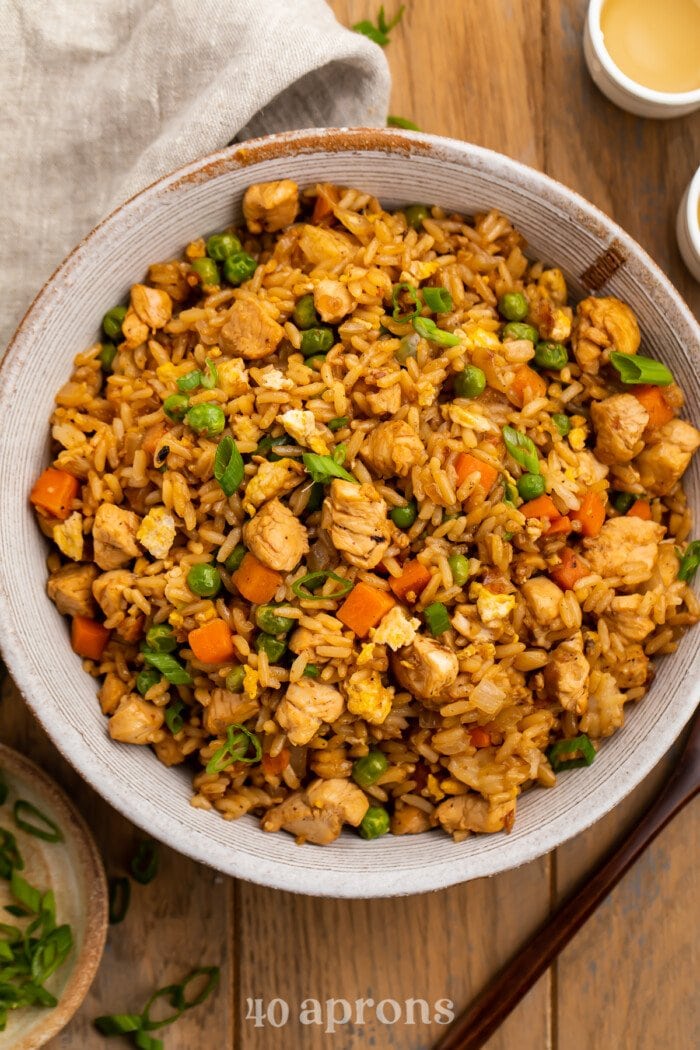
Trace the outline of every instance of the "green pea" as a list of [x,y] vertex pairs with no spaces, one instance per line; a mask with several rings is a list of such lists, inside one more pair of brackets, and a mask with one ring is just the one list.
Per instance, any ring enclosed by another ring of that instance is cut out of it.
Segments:
[[240,240],[234,235],[230,233],[218,233],[211,236],[207,241],[206,248],[208,256],[213,260],[220,262],[225,261],[228,257],[241,252],[242,248]]
[[454,391],[457,397],[464,398],[475,398],[481,395],[484,391],[486,387],[486,378],[483,370],[474,365],[469,365],[456,375],[454,382]]
[[149,649],[159,652],[166,653],[174,651],[177,647],[177,640],[174,634],[173,629],[169,624],[162,623],[152,625],[147,632],[146,637],[146,643]]
[[239,693],[242,689],[245,676],[245,668],[239,665],[230,671],[225,680],[226,689],[234,693]]
[[415,358],[417,355],[418,346],[420,342],[420,337],[414,332],[409,335],[402,337],[400,344],[394,355],[395,359],[402,365],[410,358]]
[[326,359],[326,355],[314,355],[314,356],[307,358],[304,363],[308,367],[318,372],[320,372],[322,366]]
[[210,258],[205,257],[193,260],[191,265],[193,269],[201,279],[202,285],[213,286],[218,286],[221,282],[218,266],[214,260]]
[[417,504],[415,500],[411,500],[405,506],[393,508],[390,513],[391,519],[398,528],[407,529],[411,527],[415,521],[418,513]]
[[294,626],[296,622],[293,618],[286,617],[275,612],[277,606],[267,604],[259,606],[256,611],[255,616],[255,621],[257,625],[261,630],[270,635],[286,635]]
[[201,403],[189,409],[185,417],[185,422],[198,433],[207,436],[215,436],[223,431],[226,420],[224,412],[219,406],[208,403]]
[[570,432],[571,424],[569,417],[563,413],[556,413],[552,414],[552,421],[562,437],[565,437]]
[[166,416],[171,420],[175,422],[181,422],[184,418],[189,406],[189,400],[184,394],[174,394],[168,396],[163,403],[163,410]]
[[162,674],[153,668],[146,668],[138,674],[136,681],[136,687],[141,696],[144,696],[152,687],[160,682]]
[[224,563],[226,570],[230,572],[233,572],[238,569],[246,553],[246,547],[242,544],[238,543],[236,546],[226,559]]
[[448,557],[448,563],[452,574],[453,582],[456,586],[462,587],[468,579],[470,574],[470,570],[469,559],[461,554],[456,554]]
[[309,662],[305,667],[303,674],[303,676],[314,678],[318,678],[320,674],[320,670],[318,666]]
[[110,340],[117,342],[123,340],[122,325],[127,313],[127,307],[119,305],[112,308],[104,315],[102,322],[102,327],[105,334]]
[[634,503],[637,498],[634,494],[623,492],[618,492],[613,495],[612,502],[614,508],[621,514],[626,514]]
[[523,321],[527,315],[529,310],[529,304],[525,295],[521,292],[507,292],[499,299],[498,306],[499,311],[504,318],[508,321],[515,322]]
[[270,663],[274,664],[279,662],[287,650],[287,645],[285,641],[274,637],[265,633],[260,633],[255,640],[255,647],[258,652],[265,652]]
[[104,372],[111,372],[114,359],[117,353],[117,348],[112,342],[108,342],[102,344],[98,359],[100,362],[101,367]]
[[539,338],[539,334],[537,328],[528,324],[516,322],[510,322],[503,327],[502,336],[502,340],[527,340],[535,344]]
[[335,336],[332,329],[328,327],[316,327],[310,328],[303,332],[301,339],[301,352],[306,358],[314,355],[327,353],[333,345]]
[[253,276],[257,267],[257,262],[250,254],[243,252],[239,252],[227,257],[224,261],[224,273],[227,280],[233,285],[239,285]]
[[542,341],[537,344],[535,350],[534,363],[542,368],[559,371],[568,363],[568,353],[566,348],[563,344],[553,341]]
[[311,328],[317,325],[319,320],[315,308],[313,294],[306,294],[299,299],[296,304],[293,313],[293,319],[295,324],[299,329],[306,330]]
[[518,492],[522,499],[526,501],[538,498],[544,494],[546,486],[545,480],[542,475],[527,473],[518,478],[517,485]]
[[216,595],[220,589],[221,585],[221,577],[219,571],[215,566],[206,563],[195,565],[191,567],[187,575],[187,584],[190,590],[195,594],[201,597],[212,597]]
[[389,762],[386,756],[381,750],[373,749],[366,755],[355,761],[352,771],[352,777],[360,787],[367,788],[373,785],[389,767]]
[[405,207],[404,212],[408,225],[417,230],[422,228],[424,219],[429,218],[429,210],[427,206],[422,204],[413,204]]
[[381,837],[389,831],[390,823],[389,813],[382,806],[370,806],[365,815],[360,825],[359,831],[362,838],[370,840]]

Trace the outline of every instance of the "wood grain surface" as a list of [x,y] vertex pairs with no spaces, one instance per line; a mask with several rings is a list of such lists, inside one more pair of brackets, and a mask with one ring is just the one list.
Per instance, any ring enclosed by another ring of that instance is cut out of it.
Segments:
[[[427,1050],[444,1028],[433,1019],[435,1001],[448,998],[459,1011],[640,811],[653,795],[674,758],[670,756],[630,798],[603,821],[550,856],[509,873],[429,895],[381,902],[337,902],[279,893],[228,879],[162,848],[160,876],[148,887],[135,886],[127,921],[111,929],[101,971],[79,1015],[51,1046],[52,1050],[92,1049],[106,1045],[90,1025],[97,1014],[139,1009],[152,990],[200,964],[221,964],[222,984],[215,997],[164,1032],[166,1050],[313,1050],[317,1048]],[[585,0],[408,0],[406,12],[386,51],[394,79],[391,112],[415,121],[423,130],[473,141],[545,170],[604,209],[648,249],[698,313],[700,289],[681,265],[673,231],[677,203],[700,158],[700,114],[667,122],[639,120],[615,108],[594,88],[585,69],[580,46]],[[696,993],[698,966],[697,802],[667,829],[488,1044],[489,1050],[689,1050],[700,1045],[700,1021]],[[0,739],[38,760],[78,799],[104,853],[109,873],[121,873],[140,834],[78,779],[35,723],[6,678],[0,706]],[[304,999],[426,1000],[432,1019],[425,1024],[418,1006],[412,1023],[380,1024],[369,1009],[366,1024],[340,1024],[334,1033],[298,1020]],[[259,1026],[246,1015],[255,1000],[288,1002],[291,1017],[283,1027]],[[339,20],[346,24],[377,15],[378,0],[330,0]]]

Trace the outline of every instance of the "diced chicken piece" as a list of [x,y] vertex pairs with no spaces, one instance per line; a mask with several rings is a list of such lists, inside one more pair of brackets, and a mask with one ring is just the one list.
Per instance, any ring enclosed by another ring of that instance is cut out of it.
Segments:
[[532,324],[537,328],[541,339],[559,341],[567,340],[571,334],[572,322],[572,312],[570,308],[556,305],[553,301],[544,294],[540,294],[531,301],[528,317],[528,322]]
[[344,688],[347,698],[347,705],[349,712],[361,718],[373,725],[380,725],[384,723],[391,712],[394,693],[394,687],[385,687],[377,670],[356,670],[344,684]]
[[82,616],[90,618],[94,616],[95,608],[92,592],[92,585],[98,574],[96,566],[89,564],[64,566],[51,575],[47,583],[47,592],[50,599],[55,603],[58,610],[61,614],[71,616]]
[[83,523],[82,515],[76,510],[64,521],[58,523],[53,527],[52,538],[63,554],[75,561],[80,561],[83,556],[84,540],[82,527]]
[[290,796],[280,804],[268,810],[262,820],[261,825],[264,831],[275,832],[282,829],[293,835],[301,842],[308,842],[318,845],[326,845],[338,838],[342,828],[342,816],[336,808],[313,809],[305,799],[304,795],[300,792]]
[[131,290],[131,303],[139,319],[151,329],[162,329],[172,317],[172,301],[170,295],[161,288],[152,288],[142,284],[135,284]]
[[655,495],[668,495],[686,470],[694,453],[700,446],[700,432],[693,426],[685,421],[676,418],[665,424],[653,433],[652,440],[635,460],[642,484],[647,491]]
[[212,689],[210,696],[210,701],[203,713],[204,727],[211,736],[224,736],[228,726],[234,723],[241,724],[257,713],[259,706],[256,701],[240,693],[235,694],[223,689]]
[[379,424],[369,434],[360,450],[360,455],[368,465],[379,477],[388,478],[396,475],[403,477],[407,476],[413,466],[423,464],[427,458],[427,453],[419,436],[409,424],[403,421],[388,421]]
[[314,267],[321,267],[327,272],[346,263],[356,251],[356,247],[345,233],[318,226],[305,224],[300,227],[299,246],[307,261]]
[[676,553],[676,543],[672,540],[661,543],[658,550],[658,558],[653,573],[641,589],[645,592],[655,588],[661,588],[666,590],[676,583],[679,565],[679,559]]
[[444,702],[445,693],[454,683],[459,672],[457,655],[437,642],[418,634],[412,643],[391,656],[391,666],[394,676],[402,687],[430,707],[439,708]]
[[648,412],[636,397],[630,394],[618,394],[599,402],[594,402],[591,407],[591,414],[597,435],[595,454],[600,461],[609,465],[630,462],[643,448],[642,435],[649,420]]
[[614,677],[609,673],[596,670],[591,673],[589,689],[589,698],[588,709],[581,719],[580,724],[580,730],[593,738],[600,738],[609,736],[624,723],[623,707],[625,702],[625,696],[620,692]]
[[109,571],[99,576],[92,585],[92,591],[95,598],[108,621],[120,612],[124,612],[130,602],[124,595],[124,590],[133,586],[136,578],[133,572],[121,569]]
[[346,286],[339,281],[330,278],[320,280],[314,289],[313,294],[315,308],[323,321],[330,324],[336,324],[352,311],[354,304],[353,298]]
[[125,743],[144,745],[158,741],[162,738],[161,728],[164,720],[164,714],[163,710],[144,700],[135,693],[130,693],[123,698],[115,712],[109,720],[109,733],[112,739]]
[[367,403],[372,414],[376,416],[396,414],[401,406],[401,386],[398,382],[387,387],[380,388],[375,391],[369,391],[366,395]]
[[654,569],[658,556],[659,544],[665,531],[663,527],[652,521],[627,516],[606,520],[598,536],[584,540],[586,555],[591,571],[605,577],[622,577],[624,586],[635,587],[649,579]]
[[592,374],[597,374],[601,365],[608,362],[610,351],[614,350],[627,354],[636,354],[640,343],[640,331],[635,317],[629,306],[614,297],[588,297],[578,304],[572,332],[572,345],[577,362],[583,371]]
[[243,199],[243,214],[249,231],[254,234],[277,231],[293,223],[299,210],[298,187],[296,183],[288,179],[255,184],[247,189]]
[[163,506],[154,506],[143,519],[136,535],[137,539],[146,550],[156,559],[162,559],[166,558],[173,544],[176,534],[176,527],[173,515]]
[[588,695],[588,682],[590,671],[590,665],[584,654],[582,633],[578,632],[575,636],[559,644],[552,652],[543,673],[546,692],[550,699],[561,704],[564,709],[581,714],[586,710]]
[[544,626],[551,624],[559,617],[561,602],[564,597],[564,592],[551,580],[543,575],[526,580],[521,586],[521,591],[527,603],[528,608],[532,616],[537,623]]
[[187,268],[185,264],[177,260],[152,264],[149,268],[147,278],[151,285],[167,292],[171,299],[177,302],[185,302],[190,292],[190,286],[187,280]]
[[317,423],[313,412],[309,410],[291,409],[278,416],[278,420],[290,436],[301,445],[311,448],[313,452],[322,455],[328,454],[329,449],[323,433]]
[[576,465],[573,469],[580,496],[589,488],[598,482],[605,479],[609,473],[609,468],[600,462],[594,454],[587,450],[575,452]]
[[644,686],[650,675],[650,662],[640,644],[626,646],[624,659],[620,664],[617,660],[610,670],[620,689],[626,689]]
[[449,833],[461,832],[494,833],[502,830],[511,823],[516,804],[514,799],[495,805],[490,805],[487,800],[475,794],[470,793],[447,799],[439,805],[435,813],[436,821]]
[[568,291],[565,278],[561,270],[557,268],[552,268],[543,271],[538,280],[538,287],[556,306],[565,306],[568,298]]
[[138,315],[133,306],[129,306],[126,315],[122,324],[122,332],[124,339],[120,346],[120,350],[132,350],[142,345],[148,340],[150,333],[149,327]]
[[305,472],[301,463],[290,458],[284,458],[277,461],[266,461],[260,464],[256,473],[247,484],[243,498],[244,508],[251,514],[267,500],[281,496],[291,491],[299,485],[305,476]]
[[608,621],[609,628],[621,635],[628,642],[641,642],[652,633],[656,625],[649,614],[652,610],[652,603],[648,594],[636,594],[620,595],[613,598],[610,605],[611,616]]
[[106,715],[110,715],[114,713],[123,697],[129,693],[129,687],[115,672],[108,672],[102,685],[98,693],[102,713]]
[[228,319],[221,329],[219,339],[223,352],[250,360],[257,360],[269,356],[275,352],[284,335],[284,330],[256,300],[241,299],[234,302],[229,312]]
[[345,705],[341,693],[333,687],[313,679],[303,679],[290,684],[284,697],[278,706],[276,716],[279,723],[286,732],[291,743],[297,746],[302,746],[308,743],[318,731],[323,723],[332,723],[342,714]]
[[273,499],[264,505],[252,519],[243,528],[244,542],[257,559],[269,568],[284,572],[288,572],[295,568],[301,559],[309,550],[307,530],[295,515],[277,499]]
[[364,792],[352,781],[340,778],[316,780],[310,784],[307,790],[307,799],[314,809],[325,810],[331,808],[339,811],[344,822],[356,827],[360,825],[369,807],[369,802]]
[[430,830],[431,826],[429,814],[415,806],[404,803],[399,800],[396,804],[391,820],[390,830],[393,835],[419,834]]
[[158,760],[166,766],[169,767],[183,763],[187,757],[183,752],[179,743],[171,735],[165,735],[162,740],[158,741],[154,744],[154,749]]
[[140,521],[135,513],[108,503],[103,503],[97,509],[92,530],[94,549],[94,559],[99,568],[106,570],[120,568],[139,555],[140,551],[135,539]]
[[361,568],[370,569],[378,565],[388,548],[390,539],[390,531],[386,502],[379,496],[371,485],[359,485],[340,479],[334,479],[330,487],[330,494],[323,500],[322,527],[329,531],[333,545],[348,563]]

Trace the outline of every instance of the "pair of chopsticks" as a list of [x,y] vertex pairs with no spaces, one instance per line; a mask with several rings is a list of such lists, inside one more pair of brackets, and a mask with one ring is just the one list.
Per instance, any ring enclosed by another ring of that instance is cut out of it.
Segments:
[[594,873],[556,909],[534,935],[492,980],[438,1042],[433,1050],[479,1050],[502,1023],[650,844],[670,821],[700,791],[700,715],[696,715],[693,726],[680,758],[663,790],[638,824],[622,839]]

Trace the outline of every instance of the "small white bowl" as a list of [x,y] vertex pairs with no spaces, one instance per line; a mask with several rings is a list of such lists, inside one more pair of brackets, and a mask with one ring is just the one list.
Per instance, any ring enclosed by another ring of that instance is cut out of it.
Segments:
[[688,269],[696,280],[700,281],[700,166],[688,186],[680,204],[677,216],[676,231],[679,248],[684,261]]
[[601,13],[605,0],[590,0],[584,31],[583,47],[585,60],[592,78],[600,90],[610,101],[629,112],[639,116],[664,119],[680,116],[700,108],[700,88],[685,92],[664,92],[648,88],[630,78],[617,67],[606,48],[601,23]]

